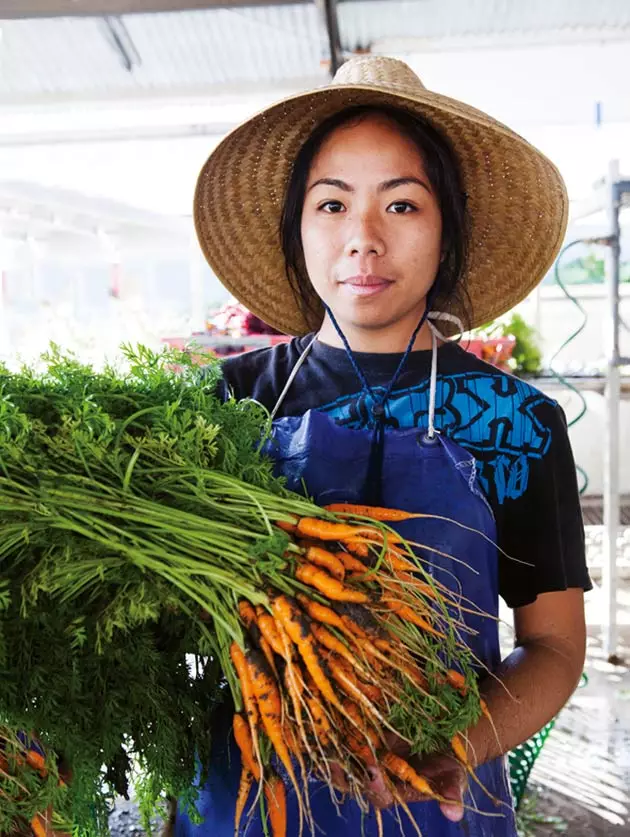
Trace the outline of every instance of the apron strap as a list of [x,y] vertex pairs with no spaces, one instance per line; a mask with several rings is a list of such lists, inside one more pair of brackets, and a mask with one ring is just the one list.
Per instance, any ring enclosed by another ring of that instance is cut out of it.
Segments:
[[307,345],[295,364],[282,390],[270,415],[272,421],[275,419],[277,414],[285,399],[287,394],[295,379],[301,367],[306,360],[311,350],[313,345],[317,339],[317,333]]
[[435,424],[436,385],[437,381],[437,339],[436,330],[429,321],[429,326],[431,330],[432,344],[431,370],[430,377],[429,403],[428,418],[428,430],[427,434],[430,439],[434,439],[436,433]]
[[438,432],[435,427],[435,412],[437,380],[437,340],[438,338],[445,342],[449,339],[441,333],[432,321],[434,320],[452,322],[458,326],[460,333],[464,331],[463,321],[460,318],[452,314],[444,312],[431,311],[428,316],[428,325],[431,331],[432,341],[432,354],[430,380],[428,421],[428,430],[427,435],[432,440]]

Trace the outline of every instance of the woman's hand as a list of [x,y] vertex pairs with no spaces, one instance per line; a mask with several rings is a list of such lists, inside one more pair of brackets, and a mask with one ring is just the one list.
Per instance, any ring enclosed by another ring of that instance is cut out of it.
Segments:
[[[439,753],[421,758],[409,755],[409,747],[401,739],[388,735],[388,748],[397,755],[407,759],[412,768],[427,780],[437,795],[450,802],[440,802],[440,808],[445,817],[452,822],[459,822],[463,816],[463,798],[467,785],[467,774],[463,766],[451,755]],[[378,768],[368,768],[371,778],[364,788],[363,795],[375,808],[389,808],[396,804],[395,794],[406,803],[430,801],[433,797],[421,795],[407,784],[392,779],[389,775],[385,778],[383,771]],[[333,783],[340,790],[347,791],[348,787],[343,770],[338,766],[334,766],[332,772]]]
[[[403,744],[390,748],[398,755],[405,757],[413,769],[428,781],[437,796],[450,801],[439,803],[441,811],[448,820],[458,823],[463,817],[463,798],[467,785],[467,775],[465,769],[452,755],[440,753],[420,758],[416,756],[408,757],[408,747]],[[379,768],[371,770],[373,778],[365,790],[365,796],[375,808],[387,808],[396,804],[396,796],[407,803],[429,801],[432,797],[421,795],[408,784],[395,780],[388,776],[387,781]]]

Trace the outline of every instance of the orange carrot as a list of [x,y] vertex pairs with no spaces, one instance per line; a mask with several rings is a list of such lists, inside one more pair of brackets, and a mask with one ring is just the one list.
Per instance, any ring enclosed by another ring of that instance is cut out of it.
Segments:
[[369,638],[361,640],[360,649],[369,659],[371,667],[378,672],[383,663],[399,672],[423,692],[428,691],[428,682],[424,674],[410,656],[395,651],[387,640],[376,639],[373,644]]
[[230,649],[230,655],[238,676],[245,710],[252,735],[259,721],[259,715],[248,665],[244,652],[236,642],[232,642]]
[[468,688],[465,676],[458,671],[449,668],[446,673],[446,678],[448,682],[464,696],[467,694]]
[[346,621],[346,625],[358,636],[363,637],[374,634],[379,636],[382,632],[382,628],[371,610],[361,604],[342,602],[335,602],[330,605]]
[[348,665],[345,661],[339,660],[337,664],[344,672],[353,685],[358,689],[371,701],[376,704],[382,703],[383,698],[382,690],[377,686],[365,682],[359,678],[352,666]]
[[357,536],[358,527],[350,524],[338,523],[320,520],[316,518],[310,518],[306,517],[299,520],[297,527],[297,531],[300,536],[325,541],[333,541],[346,540]]
[[420,569],[414,563],[406,558],[390,549],[385,556],[387,561],[395,572],[407,572],[411,573],[416,572]]
[[239,748],[243,765],[252,775],[256,781],[260,781],[261,771],[253,750],[253,742],[249,726],[247,722],[240,713],[235,713],[233,720],[233,729],[235,740]]
[[369,596],[365,593],[351,588],[331,576],[326,572],[312,564],[304,563],[299,565],[296,569],[295,577],[300,581],[316,589],[330,599],[335,601],[364,603],[369,601]]
[[297,531],[297,521],[291,522],[276,520],[275,525],[282,530],[290,534],[295,534]]
[[258,605],[255,610],[258,627],[263,637],[269,644],[275,653],[284,658],[285,654],[285,650],[280,636],[278,632],[277,627],[273,618],[263,606]]
[[285,715],[282,726],[283,734],[288,748],[291,754],[297,757],[300,755],[302,749],[299,743],[298,739],[287,713]]
[[[241,600],[238,605],[239,613],[241,620],[246,627],[255,645],[262,650],[272,670],[277,674],[275,662],[271,645],[262,633],[257,618],[256,611],[251,603],[246,600]],[[260,609],[264,614],[264,609]]]
[[30,822],[31,829],[36,837],[46,837],[47,833],[47,828],[46,823],[44,817],[40,814],[36,814]]
[[383,543],[386,536],[388,543],[399,543],[402,539],[394,533],[388,532],[384,534],[377,528],[366,525],[355,525],[343,523],[338,523],[320,520],[316,518],[310,518],[304,517],[298,522],[297,531],[300,536],[322,541],[346,541],[361,538],[374,538],[377,543]]
[[347,698],[343,704],[345,713],[353,722],[355,727],[359,729],[373,749],[377,747],[379,742],[378,735],[374,729],[370,726],[362,714],[357,704]]
[[327,649],[335,652],[345,659],[353,666],[357,666],[357,662],[353,654],[348,647],[323,626],[317,623],[311,623],[311,630],[318,642]]
[[345,742],[352,753],[359,758],[365,767],[376,766],[376,757],[375,752],[379,742],[377,733],[370,727],[356,704],[350,700],[345,700],[343,704],[346,716],[352,723],[347,726],[347,735]]
[[[419,592],[424,596],[436,600],[440,595],[436,588],[432,585],[426,582],[420,582],[415,577],[411,576],[404,578],[405,573],[398,576],[403,580],[408,581],[413,584],[414,592]],[[441,595],[444,600],[447,597],[443,594]]]
[[252,774],[245,765],[243,765],[239,785],[235,809],[234,830],[235,837],[238,837],[241,818],[251,790],[253,782],[253,778]]
[[490,721],[493,722],[493,720],[486,701],[482,698],[480,698],[480,706],[482,714]]
[[261,635],[259,638],[259,646],[265,657],[276,679],[278,679],[278,673],[275,659],[273,650],[270,645],[265,638]]
[[291,664],[286,666],[284,674],[284,679],[286,690],[289,694],[294,708],[294,715],[299,727],[302,728],[302,713],[305,685],[299,666]]
[[458,732],[451,738],[451,747],[456,757],[468,771],[472,770],[468,756],[466,746],[462,737]]
[[[380,721],[380,716],[373,704],[373,700],[364,693],[363,688],[366,684],[360,683],[358,679],[351,668],[345,666],[340,658],[335,658],[334,654],[329,654],[326,658],[327,663],[332,676],[346,694],[365,707],[371,714],[377,716]],[[381,690],[378,690],[378,698],[382,698]]]
[[290,638],[296,645],[305,665],[307,670],[321,693],[328,702],[339,708],[340,703],[325,673],[318,653],[316,640],[309,628],[306,616],[302,613],[297,605],[288,596],[280,595],[272,598],[272,606],[274,614]]
[[256,618],[253,605],[248,601],[242,598],[238,603],[238,609],[241,620],[248,630],[252,627],[251,626],[256,624]]
[[402,758],[388,751],[381,759],[381,762],[386,769],[396,777],[408,784],[419,793],[434,799],[436,795],[432,789],[427,780],[419,774]]
[[380,522],[398,522],[423,516],[418,514],[410,513],[405,511],[375,506],[353,504],[341,503],[326,505],[325,510],[338,514],[350,515],[360,517],[367,517]]
[[[260,718],[259,712],[247,660],[243,651],[236,642],[232,642],[230,649],[230,655],[238,676],[243,700],[243,705],[250,731],[251,739],[255,756],[255,761],[258,765],[262,765],[257,735],[257,729]],[[254,771],[254,775],[258,775]]]
[[366,542],[360,539],[351,539],[344,542],[344,546],[352,553],[360,557],[367,558],[369,554],[369,543]]
[[372,767],[376,766],[376,757],[370,748],[365,742],[360,740],[356,735],[349,733],[347,736],[346,742],[348,747],[353,754],[358,757],[363,764],[368,767],[372,766]]
[[38,752],[32,749],[28,749],[25,756],[27,764],[38,772],[42,778],[46,777],[48,772],[45,763],[45,758]]
[[247,654],[247,665],[251,680],[253,690],[265,731],[273,746],[276,753],[287,771],[299,796],[299,789],[288,748],[284,739],[282,727],[282,702],[280,692],[266,661],[259,652],[249,650]]
[[306,559],[311,563],[326,570],[335,578],[340,581],[343,581],[345,576],[345,568],[343,563],[332,553],[325,549],[315,546],[311,546],[306,549]]
[[255,645],[261,648],[273,670],[275,670],[275,663],[273,657],[273,653],[267,641],[262,635],[257,621],[255,609],[249,601],[244,599],[239,601],[238,606],[239,613],[241,620],[247,629]]
[[383,601],[397,616],[404,620],[412,623],[423,630],[440,638],[445,638],[444,634],[436,629],[422,616],[418,614],[409,606],[403,603],[384,598]]
[[265,784],[265,795],[271,830],[271,837],[286,837],[287,831],[287,811],[286,792],[283,781],[279,775],[273,772]]
[[297,599],[309,616],[315,621],[337,628],[343,632],[347,631],[347,627],[342,618],[330,608],[315,601],[302,594],[298,594]]
[[305,699],[311,718],[314,733],[322,745],[326,744],[331,733],[331,725],[319,698],[319,694],[314,685],[305,694]]
[[369,567],[349,552],[340,551],[335,554],[343,564],[346,570],[350,572],[358,572],[365,573],[369,571]]

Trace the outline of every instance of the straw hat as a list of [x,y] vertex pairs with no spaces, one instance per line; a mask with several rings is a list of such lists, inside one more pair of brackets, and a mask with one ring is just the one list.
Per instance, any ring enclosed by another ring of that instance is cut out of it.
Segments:
[[471,220],[469,264],[464,280],[472,303],[472,326],[478,326],[511,309],[538,284],[552,264],[563,239],[567,221],[568,200],[564,183],[554,164],[520,136],[482,112],[459,101],[427,90],[409,67],[399,60],[376,56],[360,56],[343,64],[330,85],[285,99],[259,113],[226,136],[209,157],[199,176],[194,201],[194,219],[200,245],[210,266],[227,289],[254,314],[286,334],[301,335],[319,327],[322,316],[305,319],[287,281],[279,231],[283,203],[293,161],[313,129],[331,115],[351,105],[398,106],[425,118],[449,139],[460,164]]

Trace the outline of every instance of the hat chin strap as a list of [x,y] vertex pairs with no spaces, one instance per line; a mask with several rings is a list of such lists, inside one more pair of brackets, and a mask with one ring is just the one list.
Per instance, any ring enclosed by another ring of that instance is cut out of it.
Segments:
[[431,311],[428,315],[429,324],[428,324],[433,334],[443,341],[450,339],[442,334],[431,321],[443,321],[450,322],[456,325],[460,333],[463,333],[464,329],[463,321],[455,315],[445,312]]

